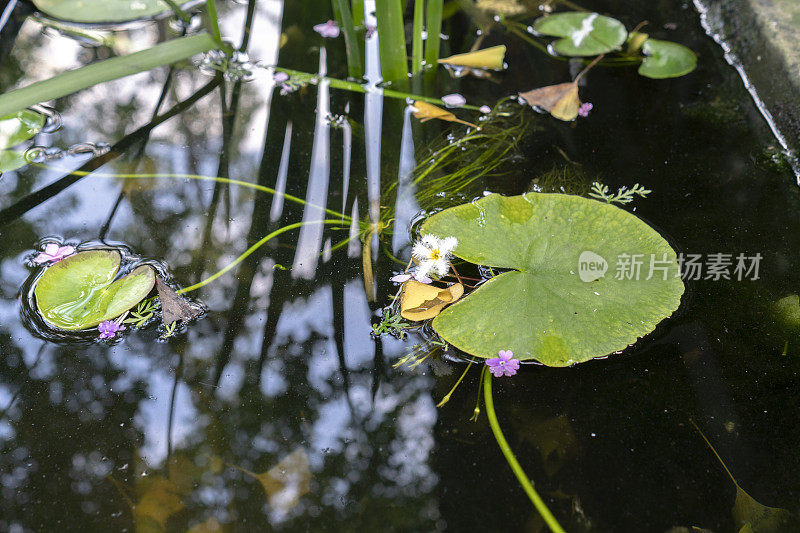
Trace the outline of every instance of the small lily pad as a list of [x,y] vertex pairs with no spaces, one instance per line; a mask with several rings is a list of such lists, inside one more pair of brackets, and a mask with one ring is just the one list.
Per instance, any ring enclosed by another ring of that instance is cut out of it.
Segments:
[[[171,10],[169,5],[162,0],[32,0],[36,7],[49,16],[63,20],[82,23],[124,22],[152,17]],[[177,0],[177,4],[187,3]]]
[[697,57],[693,51],[682,45],[674,42],[651,39],[647,39],[642,46],[642,52],[646,55],[638,70],[639,75],[655,79],[680,77],[696,69]]
[[13,147],[32,137],[41,131],[45,123],[45,117],[39,113],[28,109],[24,109],[13,114],[0,117],[0,149],[4,149]]
[[575,12],[567,12],[540,17],[533,23],[533,29],[540,34],[563,38],[553,43],[553,50],[560,55],[571,56],[591,56],[598,55],[619,49],[627,37],[627,31],[622,23],[618,20],[595,13]]
[[92,250],[77,253],[62,260],[47,269],[37,282],[34,292],[38,311],[47,323],[60,329],[73,331],[91,328],[106,320],[114,319],[135,306],[151,292],[155,283],[154,269],[146,265],[137,268],[126,276],[114,281],[120,267],[121,257],[118,251],[110,250]]
[[[576,196],[561,194],[529,193],[521,196],[505,197],[493,194],[476,201],[442,211],[426,220],[420,231],[441,237],[454,236],[459,240],[454,255],[473,263],[512,270],[492,278],[466,297],[444,309],[431,323],[440,336],[459,349],[482,358],[496,357],[499,350],[511,350],[520,360],[537,360],[548,366],[567,366],[622,350],[651,331],[678,308],[685,287],[679,276],[676,253],[658,232],[630,213],[610,204]],[[633,258],[642,264],[638,280],[624,265]],[[663,268],[647,280],[651,257]]]

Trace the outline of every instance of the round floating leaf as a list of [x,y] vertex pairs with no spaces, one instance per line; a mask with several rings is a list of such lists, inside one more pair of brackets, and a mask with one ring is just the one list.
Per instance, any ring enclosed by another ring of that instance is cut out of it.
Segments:
[[666,41],[649,39],[644,42],[642,49],[645,57],[638,70],[639,74],[650,78],[659,79],[669,78],[682,76],[696,69],[697,58],[694,52],[688,48],[677,43]]
[[[84,23],[122,22],[151,17],[170,10],[169,5],[162,0],[32,0],[36,7],[49,16],[63,20]],[[177,4],[187,3],[177,0]]]
[[537,33],[563,38],[553,43],[553,48],[556,53],[567,56],[593,56],[619,49],[626,39],[627,31],[622,23],[618,20],[595,13],[573,12],[567,12],[550,15],[538,18],[533,24],[533,28]]
[[39,113],[28,109],[24,109],[15,113],[0,118],[0,149],[13,147],[24,141],[29,139],[41,131],[45,123],[45,117]]
[[[492,278],[466,297],[443,310],[432,322],[434,329],[447,341],[459,349],[482,358],[496,357],[499,350],[512,350],[518,359],[534,359],[550,366],[566,366],[622,350],[655,328],[657,324],[677,310],[684,287],[679,275],[675,252],[657,232],[635,216],[613,205],[581,197],[561,194],[529,193],[521,196],[505,197],[493,194],[471,203],[448,209],[432,216],[422,225],[422,232],[442,237],[455,236],[459,242],[454,255],[473,263],[514,270]],[[639,279],[626,267],[641,263]],[[649,280],[651,257],[655,267]]]
[[49,267],[37,282],[34,292],[39,312],[48,324],[66,330],[78,330],[90,328],[119,316],[136,305],[150,293],[155,283],[155,273],[150,266],[141,266],[126,276],[114,281],[115,276],[119,270],[121,258],[118,252],[111,250],[95,250],[76,253]]

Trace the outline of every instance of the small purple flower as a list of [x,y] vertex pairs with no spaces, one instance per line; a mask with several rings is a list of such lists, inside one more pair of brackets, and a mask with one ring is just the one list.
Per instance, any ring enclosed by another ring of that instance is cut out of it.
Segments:
[[118,332],[126,330],[126,327],[113,321],[107,320],[98,325],[98,329],[100,333],[99,338],[102,339],[107,339],[114,338]]
[[483,105],[479,109],[481,113],[487,114],[491,112],[491,108],[487,105]]
[[520,361],[513,358],[513,352],[510,350],[500,350],[497,358],[492,358],[487,360],[486,363],[494,377],[511,376],[515,375],[520,366]]
[[313,27],[314,31],[321,35],[322,37],[327,38],[336,38],[340,35],[340,30],[336,21],[332,20],[328,20],[326,23],[314,25]]
[[276,83],[283,83],[289,80],[289,75],[285,72],[279,71],[274,74],[273,79]]
[[60,246],[54,243],[46,244],[44,251],[35,257],[33,261],[37,264],[41,264],[49,262],[57,262],[66,257],[75,253],[75,248],[72,246]]
[[590,112],[593,108],[593,104],[588,102],[586,103],[581,104],[578,110],[578,114],[582,117],[587,118]]
[[454,94],[449,94],[442,97],[441,100],[445,103],[447,107],[461,107],[466,104],[466,99],[461,95],[457,93],[452,93]]

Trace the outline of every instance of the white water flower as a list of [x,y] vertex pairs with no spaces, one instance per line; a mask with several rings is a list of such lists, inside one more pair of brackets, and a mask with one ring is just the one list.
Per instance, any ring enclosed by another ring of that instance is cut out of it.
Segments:
[[441,277],[447,274],[450,268],[450,261],[451,255],[458,243],[456,237],[447,237],[443,239],[439,239],[433,235],[428,234],[422,236],[421,240],[415,243],[412,250],[412,257],[417,260],[419,265],[414,275],[418,279],[426,278],[431,273]]

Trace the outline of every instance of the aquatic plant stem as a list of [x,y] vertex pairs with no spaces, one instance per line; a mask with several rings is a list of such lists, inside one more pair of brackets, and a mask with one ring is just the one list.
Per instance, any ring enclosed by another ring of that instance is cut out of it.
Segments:
[[484,391],[484,397],[487,414],[491,428],[498,444],[509,465],[526,493],[550,529],[554,533],[565,533],[565,530],[561,527],[544,502],[535,490],[532,484],[521,467],[506,440],[499,425],[494,408],[492,392],[492,374],[489,372],[485,372],[483,381]]
[[360,78],[362,75],[362,64],[359,45],[353,21],[353,17],[347,0],[332,0],[332,5],[336,17],[342,30],[344,36],[346,56],[347,60],[349,77],[354,78]]
[[[283,72],[289,75],[296,80],[311,84],[317,84],[321,81],[327,81],[331,88],[349,91],[364,94],[368,92],[367,88],[357,83],[328,77],[321,78],[316,75],[301,71],[279,67],[272,67],[275,72]],[[376,91],[386,97],[395,98],[405,100],[411,99],[445,107],[447,104],[439,98],[434,98],[386,88],[379,88],[377,89],[368,89],[372,92]],[[463,105],[458,109],[466,109],[479,111],[480,107],[472,105]]]
[[306,225],[319,223],[329,225],[341,225],[341,220],[326,220],[319,221],[300,222],[287,225],[272,232],[254,244],[233,261],[211,276],[191,286],[175,291],[179,294],[184,294],[203,287],[222,276],[232,269],[267,242],[281,234],[291,230],[299,228]]
[[423,60],[423,37],[422,39],[423,27],[424,0],[414,0],[413,22],[412,39],[412,54],[411,71],[412,75],[418,73],[422,70]]
[[191,21],[190,17],[180,7],[174,0],[161,0],[168,5],[173,12],[184,24],[188,26]]
[[350,217],[332,210],[307,202],[301,198],[288,194],[279,192],[271,188],[257,184],[240,180],[226,178],[218,176],[211,176],[192,174],[168,174],[164,173],[144,174],[125,174],[103,173],[83,171],[77,170],[71,171],[53,166],[39,163],[35,163],[34,166],[56,170],[63,171],[70,175],[81,177],[85,177],[89,176],[103,178],[132,179],[170,179],[212,181],[240,186],[275,195],[281,194],[287,200],[301,205],[314,207],[322,209],[329,215],[342,217],[345,222],[351,221]]
[[222,40],[221,35],[216,7],[215,0],[206,0],[208,20],[208,30],[220,47],[229,55],[233,53],[233,48]]
[[473,361],[470,361],[468,365],[460,377],[455,384],[451,389],[436,406],[437,408],[443,406],[450,400],[451,396],[455,391],[462,381],[467,374],[473,364]]
[[435,66],[439,60],[440,37],[442,21],[443,0],[427,0],[426,26],[427,38],[425,44],[425,64]]

